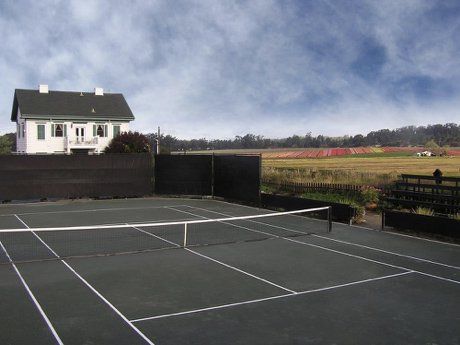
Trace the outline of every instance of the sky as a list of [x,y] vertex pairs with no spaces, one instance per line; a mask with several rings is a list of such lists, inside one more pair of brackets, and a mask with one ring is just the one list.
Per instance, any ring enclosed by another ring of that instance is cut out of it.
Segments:
[[48,84],[51,90],[91,91],[100,86],[107,92],[123,93],[136,118],[130,128],[146,133],[154,132],[159,125],[163,132],[181,138],[229,138],[250,133],[276,138],[309,133],[336,136],[363,133],[384,128],[452,122],[460,123],[460,0],[355,0],[279,0],[220,1],[214,0],[91,1],[49,0],[32,1],[0,0],[0,35],[2,42],[0,53],[0,134],[16,130],[10,119],[14,88],[37,89],[39,84]]

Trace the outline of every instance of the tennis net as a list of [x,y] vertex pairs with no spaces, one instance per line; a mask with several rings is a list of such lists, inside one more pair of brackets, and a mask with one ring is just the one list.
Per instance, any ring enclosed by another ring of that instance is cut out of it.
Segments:
[[161,223],[141,223],[85,226],[15,229],[8,229],[0,230],[0,263],[22,262],[52,260],[77,257],[102,256],[134,253],[172,248],[178,248],[266,240],[272,238],[279,238],[303,236],[314,233],[331,232],[331,207],[318,208],[244,216]]

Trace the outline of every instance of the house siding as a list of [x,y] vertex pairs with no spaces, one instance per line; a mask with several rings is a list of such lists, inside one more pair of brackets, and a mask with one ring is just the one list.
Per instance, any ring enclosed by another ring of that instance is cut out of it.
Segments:
[[[78,126],[84,127],[85,131],[85,140],[93,140],[93,124],[106,124],[108,129],[107,137],[97,137],[96,153],[102,152],[109,143],[113,137],[113,125],[120,125],[121,132],[125,132],[129,131],[129,123],[125,122],[89,122],[83,123],[83,121],[79,123],[68,121],[41,120],[23,119],[19,115],[18,119],[18,123],[25,123],[26,133],[24,138],[17,136],[17,153],[36,154],[62,154],[66,153],[66,147],[67,137],[52,137],[52,123],[66,124],[67,128],[67,136],[69,140],[74,141],[76,140],[76,134],[75,127]],[[37,125],[42,124],[45,126],[45,140],[38,139],[37,130]]]
[[[22,126],[26,126],[26,121],[22,118],[21,113],[19,108],[18,107],[17,114],[17,123],[16,144],[16,151],[20,153],[25,153],[26,151],[27,143],[27,139],[26,135],[22,136],[21,130]],[[27,129],[26,127],[25,129],[25,133],[27,134]]]

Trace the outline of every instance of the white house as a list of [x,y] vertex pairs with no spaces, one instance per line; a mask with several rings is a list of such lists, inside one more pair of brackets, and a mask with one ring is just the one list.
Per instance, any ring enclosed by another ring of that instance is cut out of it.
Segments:
[[11,120],[17,124],[17,154],[68,154],[80,152],[92,154],[101,153],[113,137],[120,133],[129,131],[129,123],[134,117],[123,95],[112,93],[104,93],[102,88],[95,88],[95,93],[56,91],[49,90],[47,85],[40,85],[38,90],[15,89]]

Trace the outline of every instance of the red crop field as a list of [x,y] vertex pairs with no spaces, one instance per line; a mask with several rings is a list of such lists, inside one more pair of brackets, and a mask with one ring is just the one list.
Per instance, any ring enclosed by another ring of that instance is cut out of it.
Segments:
[[[380,154],[389,153],[414,154],[425,150],[424,148],[418,147],[357,147],[353,148],[313,148],[301,150],[285,151],[269,151],[262,152],[263,158],[270,159],[275,159],[316,158],[333,157],[353,155],[374,154],[377,156]],[[460,156],[460,149],[451,149],[447,151],[449,156]]]

